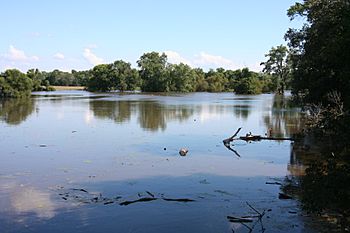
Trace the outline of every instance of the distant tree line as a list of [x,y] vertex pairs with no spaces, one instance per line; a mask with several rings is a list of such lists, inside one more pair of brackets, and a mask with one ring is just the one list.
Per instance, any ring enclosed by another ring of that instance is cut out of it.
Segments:
[[247,68],[235,70],[227,70],[220,68],[215,70],[211,69],[206,72],[200,68],[193,68],[188,65],[182,63],[178,64],[172,64],[167,61],[167,56],[156,52],[144,53],[137,62],[138,69],[132,68],[130,63],[120,60],[114,62],[110,64],[103,64],[95,66],[91,70],[64,72],[57,69],[49,72],[32,69],[25,74],[15,69],[7,70],[0,74],[0,97],[19,97],[25,95],[29,95],[31,91],[41,91],[52,90],[51,86],[85,86],[87,90],[99,92],[118,91],[129,91],[158,92],[223,92],[230,91],[240,94],[257,94],[277,91],[279,87],[279,83],[274,73],[265,72],[265,73],[251,71]]

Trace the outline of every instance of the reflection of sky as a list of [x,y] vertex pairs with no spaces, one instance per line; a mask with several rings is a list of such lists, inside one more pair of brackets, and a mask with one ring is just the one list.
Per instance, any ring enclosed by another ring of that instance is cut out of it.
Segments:
[[[4,203],[2,207],[2,211],[0,209],[0,213],[9,208],[9,209],[14,211],[18,214],[21,215],[34,213],[38,218],[49,219],[55,217],[55,212],[56,206],[50,197],[50,193],[42,191],[30,186],[19,185],[14,182],[1,182],[0,186],[2,190],[2,196]],[[6,200],[7,204],[4,204]]]
[[[194,179],[190,177],[198,175],[248,179],[252,177],[281,177],[287,174],[287,166],[290,156],[290,142],[272,142],[266,141],[249,143],[235,140],[233,148],[243,157],[239,158],[223,146],[222,140],[232,135],[238,128],[242,127],[240,135],[250,132],[263,135],[266,131],[264,116],[271,114],[273,95],[248,96],[236,96],[230,93],[196,93],[177,96],[137,95],[127,95],[109,94],[105,97],[81,92],[82,96],[69,97],[68,92],[57,92],[65,95],[64,99],[50,92],[49,97],[38,97],[34,105],[41,111],[21,118],[25,120],[13,127],[8,127],[4,122],[0,122],[0,146],[1,150],[0,177],[0,208],[6,206],[12,211],[18,214],[32,214],[42,219],[52,219],[59,211],[57,205],[52,202],[48,188],[58,185],[68,186],[80,183],[111,181],[132,182],[144,179],[160,180],[164,177],[175,179]],[[178,152],[183,146],[189,149],[188,157],[180,157]],[[8,184],[7,180],[13,180],[13,185]],[[179,189],[186,184],[178,183]],[[252,191],[256,187],[250,187]]]
[[[81,161],[102,159],[108,161],[115,157],[136,154],[149,157],[176,156],[180,147],[189,147],[190,155],[199,159],[192,166],[198,166],[210,162],[216,155],[220,158],[217,162],[223,164],[220,160],[231,159],[232,154],[223,147],[222,140],[232,135],[238,127],[242,127],[241,136],[250,131],[251,133],[263,135],[267,131],[262,119],[266,112],[266,107],[272,104],[272,95],[266,95],[245,97],[241,96],[237,97],[230,93],[217,94],[195,93],[180,97],[176,96],[118,95],[109,95],[108,101],[119,100],[127,101],[132,99],[130,120],[122,122],[116,122],[104,115],[96,117],[93,112],[100,105],[96,101],[93,110],[89,105],[91,95],[84,98],[65,98],[46,99],[42,97],[38,98],[36,104],[40,110],[37,115],[31,115],[27,120],[17,127],[3,127],[0,134],[3,162],[0,167],[5,172],[32,171],[40,170],[44,172],[54,170],[58,167],[82,167]],[[241,161],[248,158],[252,165],[257,166],[256,161],[274,162],[280,164],[288,163],[289,148],[284,147],[275,142],[265,142],[251,145],[239,143],[236,149],[243,156],[242,160],[233,162],[232,167],[245,162]],[[147,106],[154,103],[158,112],[151,117],[159,117],[165,127],[161,130],[150,130],[141,128],[140,121],[145,125],[149,124],[146,120],[152,121],[150,125],[156,127],[157,118],[140,119],[141,115],[137,109],[146,107],[146,111],[142,114],[147,114]],[[242,106],[250,111],[246,118],[237,117],[234,111],[237,106]],[[142,106],[142,100],[147,100],[147,105]],[[249,168],[243,176],[249,176]],[[259,175],[267,174],[269,173],[260,171]],[[162,150],[165,146],[169,149],[166,152]],[[241,175],[233,172],[229,175]],[[127,109],[127,102],[122,106]],[[38,168],[37,164],[46,165]],[[204,168],[198,172],[205,172]],[[251,171],[251,175],[258,175]],[[101,96],[98,101],[104,100]],[[216,172],[222,172],[218,168]],[[181,169],[180,164],[177,169]]]

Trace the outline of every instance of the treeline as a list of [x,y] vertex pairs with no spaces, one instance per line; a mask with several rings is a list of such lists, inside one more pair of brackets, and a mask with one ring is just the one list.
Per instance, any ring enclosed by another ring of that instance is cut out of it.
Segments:
[[200,68],[193,68],[183,63],[177,64],[172,64],[167,61],[167,56],[156,52],[144,53],[137,62],[138,69],[132,68],[130,63],[120,60],[114,62],[110,64],[103,64],[95,66],[92,70],[64,72],[59,70],[55,70],[51,72],[40,71],[37,69],[28,70],[26,74],[14,69],[8,70],[0,74],[0,97],[16,97],[27,95],[32,91],[45,91],[52,90],[51,86],[85,86],[87,90],[92,91],[104,92],[113,91],[173,92],[221,92],[230,91],[239,94],[256,94],[268,92],[275,92],[278,88],[278,76],[251,71],[247,68],[235,70],[226,70],[222,68],[212,69],[207,72]]
[[144,53],[137,62],[139,70],[132,68],[130,64],[121,60],[115,62],[111,64],[104,64],[96,66],[90,71],[90,77],[87,81],[87,89],[93,91],[110,91],[117,90],[122,91],[131,90],[140,90],[146,92],[194,92],[198,91],[207,92],[214,92],[233,91],[239,94],[258,94],[264,92],[274,92],[277,88],[275,80],[272,76],[263,73],[259,73],[251,71],[247,68],[236,70],[227,70],[220,68],[206,72],[199,68],[192,68],[184,63],[176,64],[167,63],[167,57],[164,53],[160,54],[156,52]]
[[297,17],[305,18],[305,24],[299,29],[289,29],[284,37],[288,40],[289,54],[289,63],[291,67],[292,83],[291,81],[293,98],[304,105],[306,120],[305,136],[310,138],[303,143],[313,142],[310,146],[315,146],[320,153],[316,160],[308,163],[309,167],[306,171],[306,176],[301,178],[301,197],[304,207],[317,213],[328,213],[331,219],[337,219],[336,224],[341,227],[341,232],[350,230],[350,123],[350,0],[303,0],[290,7],[287,14],[292,20]]

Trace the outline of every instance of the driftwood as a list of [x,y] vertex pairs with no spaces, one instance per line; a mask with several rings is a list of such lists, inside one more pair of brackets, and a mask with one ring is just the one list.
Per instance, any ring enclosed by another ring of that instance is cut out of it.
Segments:
[[[231,216],[227,216],[228,221],[234,223],[239,223],[248,229],[250,233],[253,232],[254,229],[257,224],[260,223],[261,229],[260,231],[263,232],[266,230],[263,225],[262,219],[267,211],[263,209],[263,212],[260,212],[250,204],[247,201],[246,203],[250,209],[251,209],[258,215],[253,215],[238,217]],[[270,210],[266,210],[269,211],[272,211]]]
[[236,156],[241,157],[239,153],[235,150],[232,147],[231,142],[233,142],[235,140],[242,140],[248,142],[252,141],[269,140],[274,140],[278,141],[287,140],[293,141],[295,139],[288,137],[266,137],[259,135],[254,135],[250,133],[245,135],[246,136],[241,136],[236,138],[237,134],[239,133],[242,128],[241,127],[237,129],[237,130],[232,136],[223,140],[223,143],[226,148],[234,153]]
[[193,202],[196,201],[191,199],[185,198],[180,198],[176,199],[170,198],[161,198],[165,201],[180,202]]
[[141,198],[136,200],[130,201],[125,201],[118,204],[124,206],[139,202],[147,202],[157,200],[157,198],[143,197],[145,198]]
[[237,157],[241,157],[239,153],[231,147],[230,141],[231,143],[239,132],[240,132],[241,128],[238,128],[238,129],[232,136],[228,138],[223,140],[223,143],[226,148],[234,153]]
[[223,142],[226,147],[229,146],[230,146],[230,142],[232,142],[237,134],[240,132],[241,128],[237,128],[239,129],[235,132],[235,134],[228,138],[223,140]]
[[277,141],[284,140],[289,140],[293,141],[295,139],[291,138],[277,137],[265,137],[258,135],[248,135],[246,136],[242,136],[238,138],[241,140],[248,141],[252,141],[269,140],[279,140]]
[[180,202],[184,203],[191,202],[197,201],[192,199],[186,198],[167,198],[163,196],[159,197],[148,191],[144,192],[149,196],[143,197],[143,193],[138,193],[139,199],[131,200],[127,200],[120,202],[121,196],[112,197],[112,198],[107,197],[103,197],[101,193],[95,194],[97,193],[91,193],[85,189],[81,188],[73,188],[65,191],[62,187],[59,189],[61,193],[57,194],[61,197],[60,198],[66,201],[78,201],[79,203],[90,204],[98,204],[100,203],[104,205],[114,204],[118,204],[122,206],[126,206],[132,204],[142,202],[149,202],[157,200],[162,200],[168,202]]

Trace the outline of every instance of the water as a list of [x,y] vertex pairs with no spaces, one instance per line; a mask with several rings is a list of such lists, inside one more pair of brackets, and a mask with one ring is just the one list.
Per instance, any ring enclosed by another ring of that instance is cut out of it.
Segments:
[[[279,186],[264,184],[268,182],[281,181],[295,170],[290,162],[293,157],[290,141],[265,141],[255,142],[235,141],[233,147],[241,157],[231,152],[222,144],[222,140],[232,135],[241,126],[240,136],[250,132],[261,135],[270,131],[273,136],[290,137],[301,129],[300,109],[289,107],[283,98],[269,94],[254,96],[235,95],[231,93],[200,93],[167,95],[147,94],[94,94],[82,91],[58,91],[47,93],[36,93],[29,100],[10,100],[0,102],[0,232],[194,232],[247,232],[248,228],[239,223],[230,223],[225,216],[242,216],[255,214],[246,201],[260,212],[267,211],[262,220],[267,232],[313,232],[311,222],[300,209],[299,203],[294,200],[278,200]],[[146,202],[138,202],[123,206],[119,203],[141,199],[156,198]],[[182,147],[190,149],[186,157],[182,157],[177,153]],[[253,232],[261,232],[261,224],[257,223]],[[193,202],[180,202],[179,199],[193,200]]]

